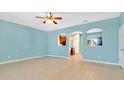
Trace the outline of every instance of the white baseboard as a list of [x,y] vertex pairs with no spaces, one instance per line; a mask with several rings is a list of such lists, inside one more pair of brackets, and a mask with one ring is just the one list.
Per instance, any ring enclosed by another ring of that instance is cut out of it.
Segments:
[[90,62],[98,63],[107,64],[114,65],[118,65],[120,64],[108,62],[103,61],[91,60],[87,59],[83,59],[83,61]]
[[[8,61],[6,61],[0,62],[0,64],[4,64],[9,63],[21,61],[35,59],[35,58],[48,57],[56,57],[60,58],[69,59],[69,57],[60,56],[54,55],[44,55],[42,56],[38,56],[32,57],[21,59],[14,60]],[[83,60],[83,61],[90,62],[100,63],[105,64],[118,65],[119,65],[119,64],[107,62],[94,60],[84,59]]]
[[53,55],[45,55],[41,56],[38,56],[26,58],[14,60],[6,61],[0,62],[0,64],[3,64],[15,62],[28,60],[39,58],[44,57],[48,57],[46,56],[51,57],[55,57],[68,59],[68,57],[59,56]]
[[33,59],[44,57],[47,55],[42,55],[44,56],[38,56],[26,58],[20,59],[15,60],[7,61],[0,62],[0,64],[4,64],[9,63],[21,61]]
[[54,55],[47,55],[45,56],[51,57],[55,57],[68,59],[69,57],[60,56]]

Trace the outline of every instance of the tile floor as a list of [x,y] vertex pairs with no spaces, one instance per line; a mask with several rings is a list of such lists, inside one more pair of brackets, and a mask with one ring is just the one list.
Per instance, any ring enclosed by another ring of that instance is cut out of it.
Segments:
[[121,70],[119,66],[96,63],[86,62],[81,61],[81,56],[71,56],[70,59],[59,58],[53,57],[46,57],[40,58],[24,61],[10,63],[4,64],[0,64],[0,79],[3,80],[124,80],[124,71]]

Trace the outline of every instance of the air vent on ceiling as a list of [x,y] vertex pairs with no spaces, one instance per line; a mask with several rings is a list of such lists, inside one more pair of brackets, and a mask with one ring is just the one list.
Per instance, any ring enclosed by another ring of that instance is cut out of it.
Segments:
[[86,23],[88,22],[88,20],[84,20],[81,22]]

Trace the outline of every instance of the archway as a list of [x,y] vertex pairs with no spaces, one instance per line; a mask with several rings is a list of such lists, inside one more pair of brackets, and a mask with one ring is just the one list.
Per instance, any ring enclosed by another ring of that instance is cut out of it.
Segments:
[[76,32],[70,33],[69,38],[69,57],[73,58],[73,60],[78,60],[82,59],[82,46],[81,48],[83,41],[83,32],[77,31]]

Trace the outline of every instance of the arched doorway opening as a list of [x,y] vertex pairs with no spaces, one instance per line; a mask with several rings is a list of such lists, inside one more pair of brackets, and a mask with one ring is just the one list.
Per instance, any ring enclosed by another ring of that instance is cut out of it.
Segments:
[[73,61],[77,61],[82,60],[82,51],[83,51],[81,46],[83,45],[83,32],[77,31],[72,33],[69,35],[69,56],[72,60],[73,58]]

